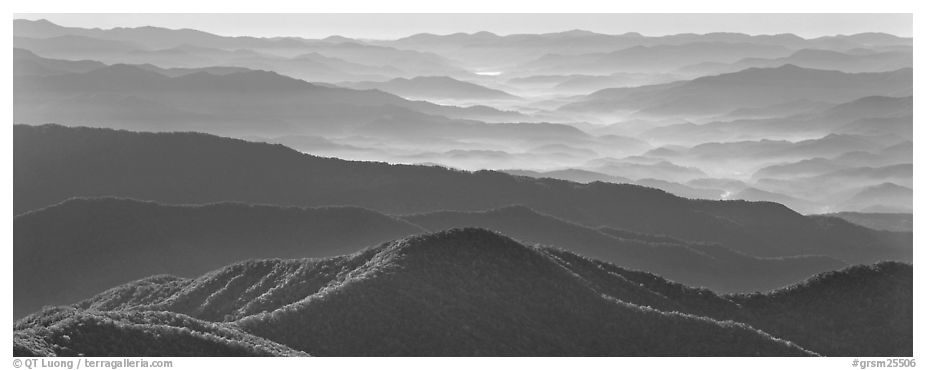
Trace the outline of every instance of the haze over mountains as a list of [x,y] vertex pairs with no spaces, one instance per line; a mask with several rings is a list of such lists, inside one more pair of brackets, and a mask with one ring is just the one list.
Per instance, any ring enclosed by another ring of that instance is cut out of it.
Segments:
[[[744,181],[770,201],[797,199],[784,204],[806,213],[872,210],[868,204],[851,201],[848,188],[822,193],[765,184],[758,172],[764,167],[824,156],[871,155],[912,138],[912,41],[880,33],[805,39],[793,35],[695,34],[650,37],[637,34],[609,35],[580,31],[547,34],[498,36],[490,33],[439,35],[420,34],[397,40],[360,40],[337,36],[323,39],[226,37],[198,31],[155,28],[85,29],[59,26],[47,21],[15,20],[14,25],[14,116],[16,123],[83,125],[150,131],[192,130],[270,142],[295,143],[289,137],[323,137],[325,141],[301,142],[295,149],[324,156],[403,163],[434,163],[455,168],[541,171],[580,170],[600,172],[633,181],[653,179],[648,185],[675,192],[693,177],[677,176],[653,164],[662,161],[699,170],[696,178],[731,178]],[[650,150],[671,144],[671,151],[733,141],[782,140],[793,142],[822,139],[833,134],[848,135],[873,144],[835,143],[825,152],[806,153],[788,150],[788,157],[763,153],[731,164],[660,157]],[[738,193],[743,189],[713,188],[688,192],[684,195],[718,200]],[[912,157],[880,158],[878,166],[912,163]],[[910,212],[909,208],[886,199],[881,211]],[[609,173],[598,165],[604,159],[618,167]],[[888,182],[907,187],[911,175]],[[559,145],[561,150],[534,151],[548,145]]]
[[518,99],[518,97],[504,91],[492,89],[475,84],[461,81],[448,77],[423,76],[410,79],[399,78],[383,82],[350,83],[345,86],[360,89],[378,89],[408,98],[446,100],[467,100],[476,101]]
[[606,226],[638,232],[664,234],[685,240],[719,242],[727,247],[760,257],[779,257],[800,254],[828,254],[850,263],[873,262],[883,259],[910,259],[909,235],[876,232],[836,219],[817,219],[803,216],[777,203],[761,202],[692,200],[637,185],[601,183],[580,184],[560,180],[520,177],[492,171],[464,172],[437,167],[358,162],[312,156],[281,146],[189,133],[139,133],[90,128],[72,128],[53,126],[14,126],[14,169],[15,213],[48,206],[73,197],[117,196],[179,204],[226,201],[299,206],[355,205],[391,214],[402,214],[451,210],[478,211],[510,205],[523,205],[552,216],[594,227]]
[[14,355],[23,356],[479,356],[908,356],[912,355],[913,157],[912,39],[877,33],[804,38],[791,34],[686,33],[654,37],[633,33],[610,35],[580,30],[540,34],[418,34],[393,40],[278,37],[227,37],[191,29],[62,27],[45,20],[15,20],[13,26]]

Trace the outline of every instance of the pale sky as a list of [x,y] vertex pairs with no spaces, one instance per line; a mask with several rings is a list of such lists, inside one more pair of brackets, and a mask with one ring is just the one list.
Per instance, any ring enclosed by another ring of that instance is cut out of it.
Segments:
[[336,35],[358,38],[392,39],[425,32],[439,34],[488,31],[502,35],[520,33],[543,33],[580,29],[609,34],[636,32],[652,36],[681,33],[733,32],[752,34],[793,33],[803,37],[870,32],[882,32],[908,37],[913,34],[912,14],[651,14],[382,14],[111,14],[15,14],[14,18],[37,19],[43,18],[63,26],[98,28],[153,26],[172,28],[191,28],[222,35],[233,36],[243,35],[264,37],[283,36],[297,36],[309,38],[320,38]]

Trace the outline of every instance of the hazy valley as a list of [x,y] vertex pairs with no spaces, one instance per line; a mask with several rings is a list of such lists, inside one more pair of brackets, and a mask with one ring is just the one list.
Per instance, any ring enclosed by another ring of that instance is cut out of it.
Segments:
[[64,27],[45,20],[13,20],[13,164],[14,356],[912,356],[913,192],[913,40],[881,32],[808,38],[791,34],[691,33],[657,36],[570,31],[538,34],[422,33],[394,39],[223,36],[192,29]]

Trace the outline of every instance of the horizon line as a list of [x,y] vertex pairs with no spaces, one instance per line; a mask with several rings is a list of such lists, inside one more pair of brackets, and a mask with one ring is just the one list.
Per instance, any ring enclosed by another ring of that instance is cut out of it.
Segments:
[[[403,36],[391,38],[378,38],[351,36],[339,33],[334,33],[315,38],[295,35],[257,36],[250,34],[230,34],[189,27],[173,27],[153,24],[141,25],[102,27],[91,27],[67,25],[55,22],[43,17],[20,17],[15,13],[13,21],[46,22],[58,27],[91,30],[109,31],[121,29],[136,29],[148,27],[174,31],[195,31],[221,37],[249,37],[263,39],[278,39],[293,38],[307,40],[322,40],[334,37],[341,37],[359,41],[395,41],[416,36],[430,36],[443,37],[457,35],[473,36],[479,34],[488,34],[501,38],[513,36],[530,35],[551,35],[575,32],[582,32],[605,36],[619,37],[624,36],[638,36],[644,38],[655,38],[685,35],[693,35],[702,36],[716,34],[727,34],[744,35],[750,37],[769,37],[792,36],[805,40],[812,40],[825,38],[846,37],[869,34],[882,34],[904,39],[912,39],[912,36],[904,36],[893,33],[881,31],[868,31],[852,33],[835,33],[809,37],[792,32],[772,33],[753,33],[737,31],[684,32],[657,34],[646,34],[635,31],[629,31],[622,33],[608,33],[579,28],[574,28],[545,32],[521,32],[509,33],[495,32],[485,29],[478,31],[467,32],[463,31],[448,33],[422,32],[407,34]],[[318,13],[305,13],[309,14],[320,14]]]

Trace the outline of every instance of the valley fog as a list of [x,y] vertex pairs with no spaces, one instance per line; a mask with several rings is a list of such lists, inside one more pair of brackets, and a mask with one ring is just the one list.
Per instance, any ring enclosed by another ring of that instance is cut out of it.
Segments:
[[[13,349],[17,357],[120,357],[123,365],[169,364],[144,357],[333,356],[635,356],[765,356],[908,357],[913,355],[913,38],[882,32],[903,29],[913,16],[898,14],[730,14],[505,14],[503,28],[476,29],[450,21],[437,33],[424,25],[448,14],[225,14],[138,14],[118,20],[107,14],[50,14],[13,20]],[[647,34],[645,20],[671,22],[670,33]],[[482,25],[500,15],[454,15]],[[722,19],[775,32],[711,32],[743,29]],[[802,19],[826,32],[807,35]],[[403,24],[377,25],[376,20],[401,19]],[[613,31],[635,23],[642,31]],[[164,27],[185,20],[192,28]],[[71,367],[69,360],[40,363]],[[383,37],[358,37],[373,30]]]
[[910,212],[912,199],[912,39],[874,33],[804,39],[795,35],[687,34],[653,37],[636,34],[609,35],[577,30],[557,33],[500,35],[486,32],[443,35],[419,34],[392,40],[357,40],[335,35],[322,39],[230,39],[189,30],[165,35],[63,28],[46,21],[16,21],[15,51],[15,121],[22,123],[49,122],[156,131],[191,130],[285,145],[312,155],[367,161],[434,165],[470,171],[487,169],[538,177],[640,184],[690,198],[774,201],[806,214],[846,211]]

